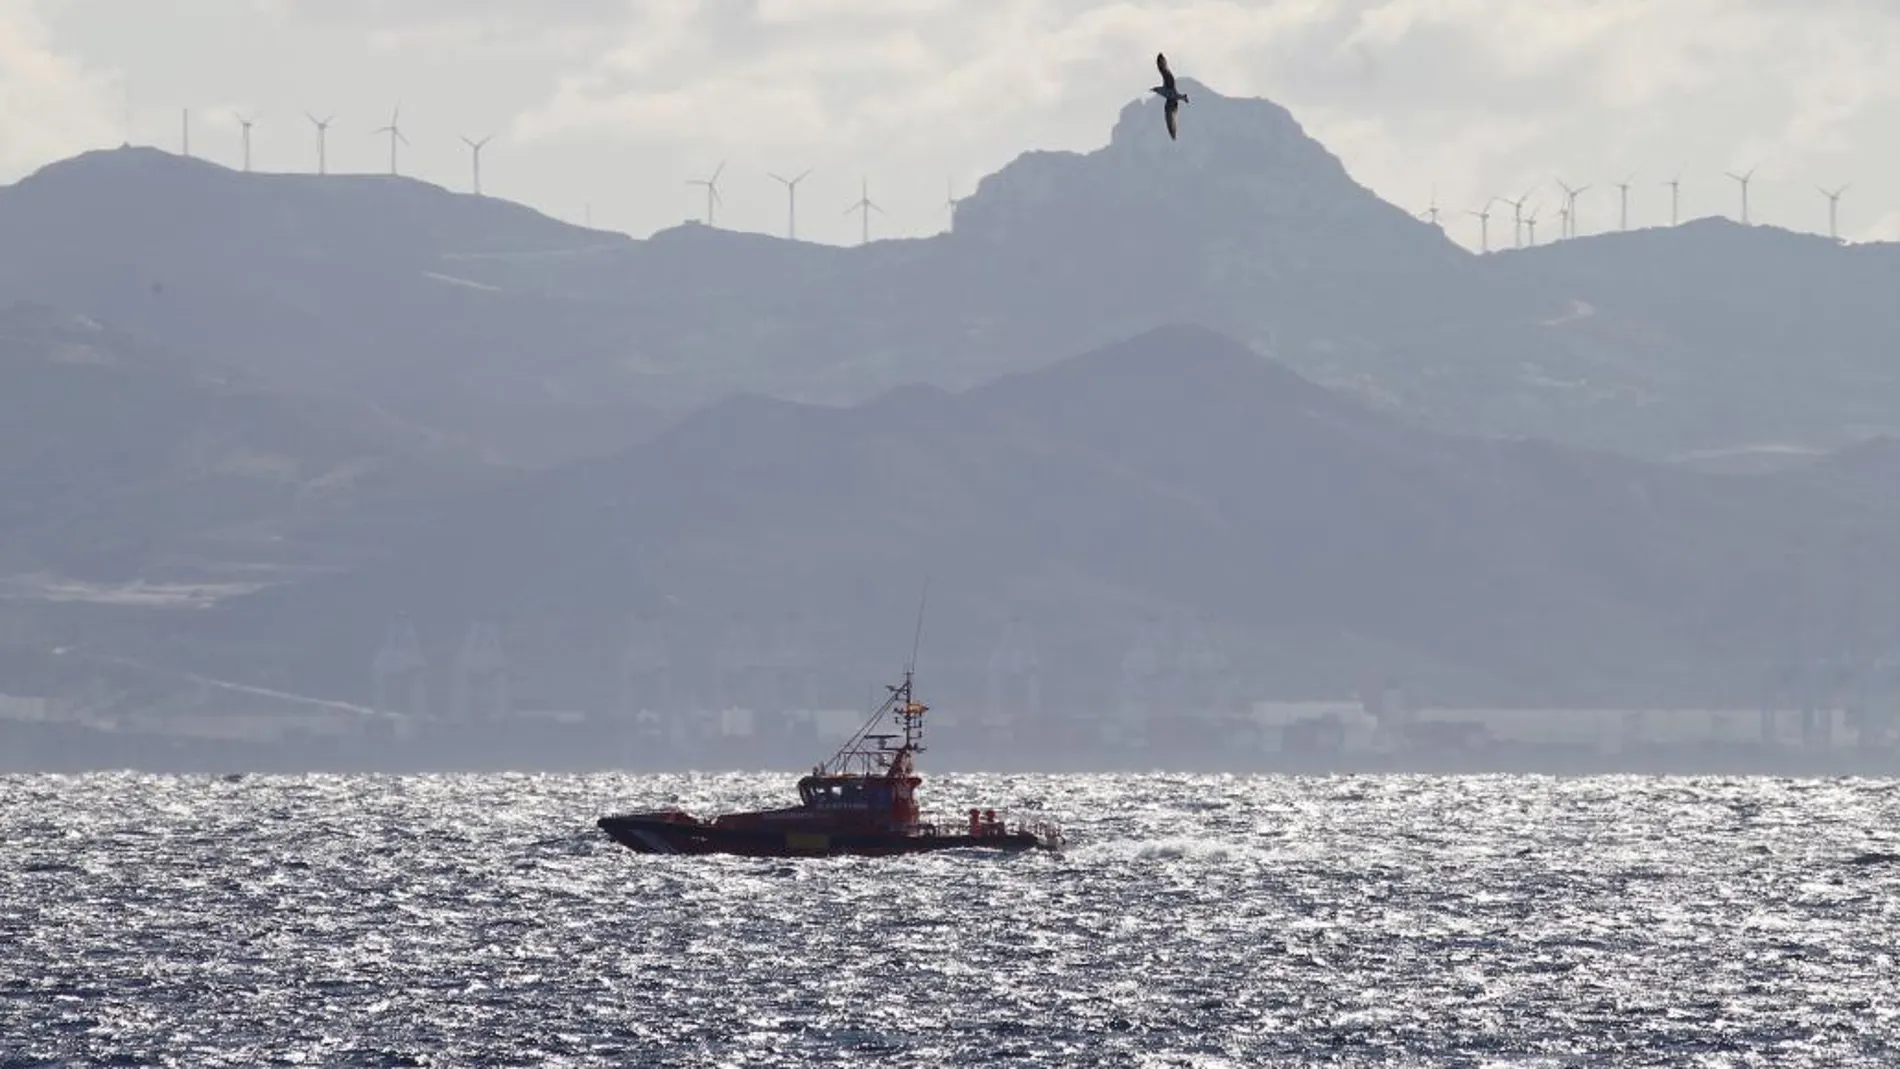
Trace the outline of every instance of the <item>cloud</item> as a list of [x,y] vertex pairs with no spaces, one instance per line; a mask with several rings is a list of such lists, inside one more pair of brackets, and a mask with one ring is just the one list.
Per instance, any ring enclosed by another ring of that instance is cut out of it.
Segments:
[[47,28],[36,7],[25,0],[0,0],[0,132],[0,173],[13,175],[82,150],[116,142],[119,130],[113,103],[118,94],[114,77],[53,50]]
[[520,55],[580,49],[607,33],[641,5],[627,0],[537,0],[529,5],[516,0],[250,0],[254,10],[263,15],[325,29],[358,32],[370,47],[384,53],[418,49],[488,55]]

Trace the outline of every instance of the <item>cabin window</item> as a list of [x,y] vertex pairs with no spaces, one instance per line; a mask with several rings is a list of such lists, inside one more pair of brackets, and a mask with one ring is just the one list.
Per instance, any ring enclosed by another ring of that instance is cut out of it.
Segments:
[[844,796],[841,785],[834,783],[817,783],[804,786],[803,793],[807,804],[816,807],[833,807],[839,805]]
[[806,805],[811,807],[888,808],[893,804],[893,790],[887,783],[842,782],[802,784],[800,790]]

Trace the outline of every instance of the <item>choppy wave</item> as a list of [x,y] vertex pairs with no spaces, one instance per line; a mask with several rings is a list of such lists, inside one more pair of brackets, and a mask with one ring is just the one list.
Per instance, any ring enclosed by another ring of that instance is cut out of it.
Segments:
[[1073,843],[1065,853],[777,861],[635,856],[593,831],[598,814],[664,804],[705,812],[782,802],[787,776],[494,776],[174,778],[107,775],[0,779],[0,1064],[972,1065],[1008,1061],[1069,1065],[1890,1065],[1900,1062],[1900,968],[1895,967],[1900,857],[1900,785],[1890,781],[1487,777],[942,777],[925,786],[939,812],[990,804],[1062,819]]

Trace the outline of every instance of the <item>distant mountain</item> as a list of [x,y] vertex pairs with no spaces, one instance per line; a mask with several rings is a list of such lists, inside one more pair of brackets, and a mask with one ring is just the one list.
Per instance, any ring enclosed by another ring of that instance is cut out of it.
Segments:
[[631,617],[666,633],[682,679],[706,680],[727,632],[799,616],[813,622],[820,661],[845,688],[904,658],[921,585],[930,581],[925,655],[932,675],[975,701],[992,644],[1013,614],[1033,624],[1051,703],[1083,710],[1114,702],[1124,654],[1142,627],[1173,622],[1195,629],[1203,653],[1226,658],[1237,694],[1336,695],[1392,671],[1437,700],[1537,702],[1753,701],[1788,640],[1790,547],[1900,529],[1900,504],[1856,500],[1826,476],[1724,477],[1544,444],[1445,436],[1313,385],[1230,340],[1199,328],[1171,328],[958,394],[914,386],[847,411],[742,397],[714,406],[636,450],[538,475],[467,502],[392,558],[345,576],[253,596],[200,618],[202,642],[225,649],[223,670],[358,700],[388,623],[407,617],[441,659],[480,621],[504,628],[518,693],[558,705],[607,706]]
[[1634,391],[1633,400],[1676,422],[1679,441],[1738,448],[1789,445],[1828,449],[1874,435],[1900,432],[1900,373],[1890,356],[1900,332],[1900,310],[1890,296],[1900,289],[1900,244],[1844,245],[1823,237],[1709,217],[1674,227],[1605,234],[1510,252],[1483,261],[1501,279],[1527,280],[1571,297],[1571,311],[1552,326],[1578,340],[1579,358],[1549,372],[1586,390],[1619,380]]
[[[1152,98],[1126,105],[1105,146],[1092,152],[1029,152],[983,180],[957,207],[950,234],[843,250],[811,250],[689,225],[630,245],[561,278],[589,295],[644,294],[647,368],[793,399],[852,403],[908,381],[959,389],[1170,323],[1193,322],[1228,334],[1313,379],[1449,429],[1536,437],[1654,456],[1770,445],[1781,435],[1822,446],[1894,427],[1887,401],[1900,379],[1864,355],[1894,333],[1887,285],[1898,246],[1841,248],[1823,240],[1716,222],[1476,256],[1353,181],[1341,163],[1272,101],[1229,99],[1195,84],[1195,123],[1179,143],[1166,140]],[[528,283],[507,261],[485,261],[483,279],[503,287]]]
[[[791,244],[689,224],[589,260],[554,268],[561,291],[638,310],[643,368],[659,376],[702,380],[707,398],[729,389],[825,403],[856,403],[905,382],[960,389],[1170,323],[1192,322],[1228,333],[1314,376],[1379,395],[1387,379],[1414,376],[1418,345],[1429,344],[1467,366],[1519,345],[1498,310],[1530,299],[1489,279],[1464,249],[1353,181],[1340,162],[1271,101],[1227,99],[1194,82],[1195,120],[1191,135],[1170,143],[1151,98],[1125,106],[1104,148],[1091,152],[1029,152],[985,179],[957,205],[951,233],[840,250]],[[549,267],[496,258],[471,266],[472,276],[504,289],[546,283]],[[1417,390],[1394,387],[1392,401],[1404,402]]]
[[0,292],[68,309],[289,391],[323,393],[379,407],[488,447],[503,459],[534,464],[626,445],[664,424],[620,370],[636,332],[625,318],[529,286],[503,292],[461,276],[456,264],[509,256],[531,266],[544,258],[584,258],[627,244],[627,238],[564,224],[504,200],[457,195],[415,180],[385,177],[248,174],[143,147],[88,153],[44,168],[0,193]]
[[499,474],[463,446],[365,407],[332,400],[284,396],[240,371],[222,370],[44,305],[16,304],[0,310],[0,532],[0,576],[37,571],[84,579],[221,575],[229,579],[238,564],[306,567],[355,563],[388,541],[400,517],[416,517],[431,501],[493,481]]
[[637,444],[690,410],[740,392],[822,404],[856,404],[904,383],[963,389],[1175,322],[1221,331],[1312,379],[1450,430],[1539,437],[1651,456],[1780,444],[1827,444],[1888,429],[1894,378],[1875,355],[1895,326],[1886,294],[1899,253],[1716,223],[1594,238],[1481,257],[1363,187],[1278,104],[1224,97],[1195,82],[1192,122],[1170,143],[1150,97],[1125,105],[1105,145],[1091,152],[1029,152],[981,181],[944,235],[840,249],[688,224],[640,241],[572,226],[517,206],[396,177],[245,174],[143,148],[92,153],[53,165],[0,192],[0,287],[255,373],[283,389],[330,392],[472,441],[510,462],[544,466]]

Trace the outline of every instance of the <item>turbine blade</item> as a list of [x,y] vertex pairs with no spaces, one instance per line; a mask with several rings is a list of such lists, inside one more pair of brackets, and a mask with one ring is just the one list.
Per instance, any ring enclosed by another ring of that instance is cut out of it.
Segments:
[[812,168],[808,168],[796,178],[792,180],[792,184],[795,184],[801,181],[812,172]]
[[709,181],[715,183],[722,172],[726,163],[722,160],[713,173]]

